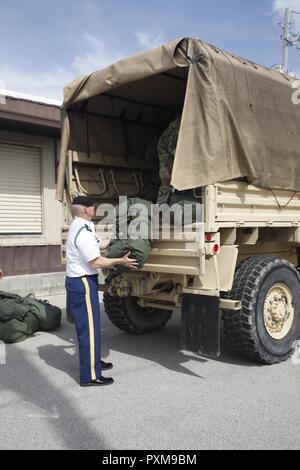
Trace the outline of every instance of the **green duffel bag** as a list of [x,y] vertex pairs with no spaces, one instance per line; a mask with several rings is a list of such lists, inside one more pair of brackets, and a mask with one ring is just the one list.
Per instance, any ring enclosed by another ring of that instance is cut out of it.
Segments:
[[119,240],[109,247],[106,256],[109,258],[121,258],[129,252],[131,252],[131,258],[136,258],[139,264],[139,268],[142,268],[150,254],[151,250],[151,244],[149,240],[140,239],[134,240],[126,239],[128,240]]
[[23,300],[17,297],[13,298],[3,298],[3,295],[0,301],[0,322],[4,322],[8,321],[12,319],[17,319],[22,321],[23,319],[30,310],[30,306],[24,305]]
[[61,325],[62,312],[60,308],[52,305],[46,300],[36,299],[33,294],[30,294],[24,298],[24,302],[31,307],[31,312],[37,317],[40,330],[47,331],[52,331],[58,329]]
[[[129,198],[123,202],[115,208],[116,222],[115,230],[116,234],[116,239],[120,239],[125,227],[121,225],[126,225],[127,230],[130,229],[135,229],[139,234],[140,232],[138,225],[144,224],[143,231],[144,229],[144,239],[151,239],[151,202],[140,198]],[[126,214],[126,217],[122,217],[121,214]]]
[[[117,239],[112,241],[107,251],[106,256],[109,258],[119,258],[125,256],[130,250],[131,254],[131,257],[138,260],[139,268],[143,267],[151,251],[152,242],[151,223],[151,202],[140,198],[129,198],[124,203],[116,208],[116,227]],[[128,235],[133,234],[142,234],[143,238],[139,238],[135,239],[131,237],[126,239],[120,239],[124,227],[121,226],[120,219],[120,213],[124,212],[127,214],[126,220],[123,221],[126,225],[128,231]]]
[[[28,326],[28,324],[23,321],[20,321],[16,319],[12,319],[5,322],[0,322],[0,340],[6,343],[13,343],[23,341],[28,337],[32,335],[33,329]],[[38,321],[35,319],[36,323]]]
[[27,328],[27,335],[31,336],[32,335],[37,332],[40,328],[38,319],[34,313],[29,312],[24,318],[22,321],[22,322],[26,324]]
[[0,340],[9,343],[19,342],[24,340],[39,330],[51,331],[56,329],[60,326],[62,313],[60,309],[51,305],[46,301],[36,299],[32,294],[24,298],[18,295],[0,291]]

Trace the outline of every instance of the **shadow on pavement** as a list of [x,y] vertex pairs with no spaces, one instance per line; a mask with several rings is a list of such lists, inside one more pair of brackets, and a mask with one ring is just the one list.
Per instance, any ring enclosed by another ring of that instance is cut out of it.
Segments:
[[180,319],[174,318],[165,328],[158,332],[149,335],[137,336],[133,336],[122,332],[112,325],[102,329],[102,334],[104,345],[112,349],[123,353],[140,357],[157,363],[171,370],[176,371],[190,375],[196,375],[184,367],[184,363],[188,363],[190,360],[202,363],[217,361],[226,364],[250,367],[257,367],[262,365],[244,358],[237,353],[228,342],[221,332],[221,354],[219,358],[208,358],[185,351],[181,353],[180,348]]
[[[203,376],[193,372],[188,368],[190,361],[194,361],[198,363],[204,364],[210,361],[215,361],[227,364],[237,365],[251,367],[260,365],[243,358],[236,353],[228,343],[222,333],[221,338],[221,354],[220,358],[214,359],[209,359],[186,352],[180,351],[180,314],[175,313],[166,327],[157,332],[148,335],[134,336],[121,331],[110,322],[106,315],[102,303],[101,307],[102,345],[102,359],[109,358],[110,351],[115,351],[135,357],[143,359],[175,372],[192,376],[203,378]],[[60,346],[48,345],[39,348],[40,357],[50,366],[61,370],[70,376],[74,381],[78,382],[78,359],[77,344],[74,325],[66,322],[65,320],[61,329],[55,333],[59,338],[69,344]]]
[[113,325],[106,324],[102,331],[104,352],[108,351],[108,347],[112,350],[120,352],[124,354],[141,358],[156,364],[172,371],[200,378],[204,378],[202,376],[190,371],[187,367],[191,359],[198,363],[205,364],[208,360],[198,356],[191,356],[186,352],[180,351],[180,330],[175,322],[171,320],[166,327],[159,331],[151,334],[138,336],[128,334],[119,330]]
[[78,385],[79,379],[79,368],[77,344],[75,333],[75,327],[69,324],[64,321],[60,329],[51,333],[69,344],[63,345],[48,344],[37,348],[40,357],[47,365],[68,374]]
[[221,356],[214,361],[222,363],[246,367],[263,367],[263,364],[258,363],[246,358],[242,356],[236,351],[235,351],[226,338],[222,333],[221,336]]
[[[76,449],[83,448],[102,450],[109,448],[109,444],[92,428],[87,419],[83,418],[81,412],[72,405],[72,398],[65,393],[60,382],[56,385],[43,372],[42,365],[37,366],[31,362],[30,358],[35,350],[24,352],[14,345],[8,345],[7,350],[8,364],[1,369],[1,396],[7,392],[9,399],[11,393],[12,398],[1,404],[1,411],[2,421],[10,420],[10,413],[17,414],[18,418],[14,418],[16,428],[23,438],[14,442],[14,448],[18,448],[18,442],[22,448],[33,449],[53,448],[53,443],[44,442],[43,435],[38,436],[37,427],[39,420],[46,420],[47,426],[54,431],[56,443],[62,443],[58,448]],[[88,392],[78,387],[75,391],[78,399],[82,393],[82,401]],[[21,418],[22,424],[22,430],[17,423]],[[16,430],[10,429],[16,439]],[[7,436],[8,442],[14,439]],[[63,359],[58,357],[57,361]],[[12,407],[13,411],[8,410]]]
[[[165,328],[153,334],[138,336],[133,336],[121,331],[112,324],[107,318],[103,307],[101,310],[101,321],[102,331],[101,335],[102,345],[102,360],[108,358],[110,350],[144,359],[173,371],[201,378],[204,378],[186,368],[184,364],[189,362],[191,359],[201,363],[206,363],[207,359],[200,357],[192,357],[186,353],[180,352],[180,330],[172,318],[170,322]],[[52,333],[69,344],[60,346],[48,344],[39,348],[39,354],[42,360],[52,367],[61,370],[71,376],[73,380],[78,381],[78,361],[77,342],[75,332],[75,326],[69,323],[64,320],[61,329]]]

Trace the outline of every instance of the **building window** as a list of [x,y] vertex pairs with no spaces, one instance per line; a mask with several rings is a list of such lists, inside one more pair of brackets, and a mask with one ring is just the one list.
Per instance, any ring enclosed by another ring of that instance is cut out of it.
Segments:
[[29,234],[42,234],[42,209],[41,148],[37,147],[1,142],[0,140],[0,235]]

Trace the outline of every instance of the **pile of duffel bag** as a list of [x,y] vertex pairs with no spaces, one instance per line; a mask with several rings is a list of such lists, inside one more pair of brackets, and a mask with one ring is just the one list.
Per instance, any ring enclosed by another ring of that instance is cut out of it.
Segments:
[[[139,268],[143,267],[151,251],[152,246],[151,229],[151,202],[140,198],[128,198],[124,203],[119,205],[116,209],[116,226],[115,230],[116,238],[112,240],[108,248],[106,255],[109,258],[119,258],[131,252],[131,256],[137,260],[139,264]],[[143,230],[143,236],[135,238],[131,236],[133,232],[140,235]],[[126,229],[128,238],[123,239],[122,235]],[[122,225],[121,214],[127,214]]]
[[[143,267],[149,256],[153,245],[153,239],[151,215],[151,207],[152,201],[140,198],[128,198],[116,208],[116,214],[115,238],[111,240],[106,255],[109,258],[119,258],[131,251],[131,257],[136,259],[139,264],[139,268]],[[196,216],[196,208],[199,200],[194,197],[193,192],[189,191],[176,192],[171,196],[169,204],[171,208],[171,224],[172,222],[172,212],[179,208],[189,207],[194,220]],[[132,237],[132,232],[137,234],[141,233],[142,228],[144,235],[136,238]],[[128,268],[119,267],[115,270],[122,272]],[[121,236],[127,231],[126,239]],[[123,218],[122,214],[127,214]]]
[[45,300],[36,299],[34,295],[30,293],[27,297],[22,297],[18,295],[0,291],[0,341],[7,343],[13,343],[22,341],[31,336],[39,330],[44,331],[53,331],[60,327],[61,324],[62,312],[59,308],[51,305]]

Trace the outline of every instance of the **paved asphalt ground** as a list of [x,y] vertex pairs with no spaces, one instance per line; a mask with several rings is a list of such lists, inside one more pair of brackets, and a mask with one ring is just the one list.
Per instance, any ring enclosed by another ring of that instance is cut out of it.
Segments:
[[[40,333],[22,343],[6,346],[7,365],[0,365],[1,383],[0,404],[1,408],[0,431],[0,449],[6,449],[173,449],[181,450],[210,449],[300,449],[300,408],[299,404],[300,366],[293,365],[291,361],[270,367],[256,365],[239,358],[223,340],[221,359],[210,360],[180,351],[180,315],[175,315],[165,329],[149,336],[133,337],[123,333],[113,326],[103,313],[102,317],[103,357],[114,362],[114,369],[109,371],[116,381],[114,385],[101,388],[82,388],[77,385],[78,373],[73,326],[64,321],[61,330],[52,334]],[[51,297],[52,304],[64,306],[64,297]]]

